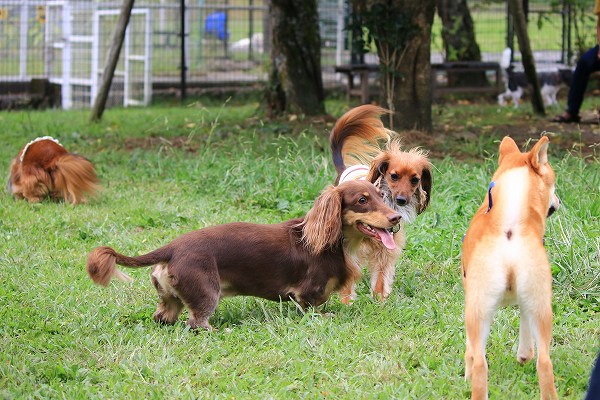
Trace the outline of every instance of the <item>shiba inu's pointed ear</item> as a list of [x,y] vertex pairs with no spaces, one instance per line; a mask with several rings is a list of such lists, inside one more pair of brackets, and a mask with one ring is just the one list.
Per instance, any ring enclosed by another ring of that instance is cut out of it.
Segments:
[[530,161],[533,168],[537,171],[548,162],[547,150],[549,144],[549,140],[547,136],[543,136],[535,145],[532,149],[530,153]]
[[507,136],[505,136],[502,141],[500,145],[499,152],[500,152],[499,159],[499,164],[501,164],[503,157],[510,153],[519,152],[519,149],[515,142],[511,137]]

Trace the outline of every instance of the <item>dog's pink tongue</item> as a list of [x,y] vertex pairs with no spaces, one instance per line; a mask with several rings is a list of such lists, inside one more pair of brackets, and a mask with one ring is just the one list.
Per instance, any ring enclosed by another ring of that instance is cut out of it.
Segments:
[[385,247],[393,251],[396,247],[392,232],[382,229],[378,228],[374,228]]

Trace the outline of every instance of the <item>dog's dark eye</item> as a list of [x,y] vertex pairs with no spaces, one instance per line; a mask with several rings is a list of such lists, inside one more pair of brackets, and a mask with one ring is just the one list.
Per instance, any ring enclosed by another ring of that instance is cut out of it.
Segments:
[[411,178],[411,184],[415,185],[419,183],[419,178],[415,176]]
[[399,177],[400,176],[396,173],[392,173],[391,172],[390,177],[393,181],[397,181]]
[[365,196],[361,196],[358,200],[358,203],[361,204],[366,204],[368,200],[367,199]]

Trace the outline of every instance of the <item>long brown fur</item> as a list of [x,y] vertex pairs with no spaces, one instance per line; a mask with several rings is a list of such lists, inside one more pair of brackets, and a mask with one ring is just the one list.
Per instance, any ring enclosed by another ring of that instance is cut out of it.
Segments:
[[485,348],[493,315],[497,308],[503,305],[518,305],[520,312],[520,326],[517,361],[523,365],[534,357],[534,344],[538,351],[537,368],[541,400],[557,399],[552,363],[549,356],[552,333],[552,276],[548,258],[542,242],[547,218],[561,204],[555,193],[555,174],[547,158],[548,138],[543,136],[529,152],[521,153],[513,140],[505,136],[500,146],[499,165],[483,202],[473,218],[464,239],[462,253],[462,279],[465,292],[465,323],[466,327],[465,378],[472,380],[472,399],[488,399],[488,369],[485,353]]
[[337,120],[330,137],[330,145],[332,153],[334,165],[339,176],[349,166],[359,164],[369,164],[372,159],[382,152],[382,145],[389,142],[391,137],[392,132],[386,129],[380,117],[384,114],[389,113],[389,111],[377,106],[371,105],[364,105],[352,109]]
[[[347,168],[360,164],[368,166],[368,173],[357,178],[373,182],[381,191],[387,204],[401,214],[402,218],[394,237],[396,249],[387,249],[381,241],[373,240],[364,241],[358,256],[362,262],[366,263],[370,274],[372,292],[378,299],[385,300],[390,293],[395,274],[395,265],[402,252],[405,242],[403,224],[411,222],[428,207],[431,195],[432,179],[432,167],[426,153],[417,147],[406,151],[402,150],[399,140],[395,137],[395,133],[385,128],[380,116],[390,111],[373,105],[363,105],[350,110],[337,121],[330,135],[330,145],[334,164],[338,175],[336,179],[337,184]],[[343,302],[348,303],[355,299],[354,282],[352,283],[342,290]]]
[[72,204],[78,204],[86,201],[88,196],[92,196],[99,190],[98,179],[93,164],[84,157],[68,152],[63,146],[50,139],[42,139],[22,148],[11,164],[8,184],[9,190],[16,199],[26,199],[30,202],[39,202],[46,198],[54,200],[63,200]]
[[132,279],[116,268],[116,264],[131,267],[143,267],[153,265],[152,280],[161,300],[153,317],[158,322],[172,324],[176,322],[185,304],[190,310],[188,322],[191,328],[210,329],[209,319],[222,296],[249,295],[276,301],[293,299],[303,307],[320,305],[349,281],[357,278],[359,271],[354,261],[356,249],[367,236],[375,235],[373,227],[381,231],[397,223],[400,216],[384,203],[376,187],[368,182],[349,182],[344,184],[329,187],[322,193],[306,216],[277,224],[263,225],[237,222],[209,227],[184,234],[166,245],[149,253],[135,257],[125,256],[108,247],[98,247],[89,254],[86,266],[88,274],[95,283],[107,286],[113,277],[127,281]]

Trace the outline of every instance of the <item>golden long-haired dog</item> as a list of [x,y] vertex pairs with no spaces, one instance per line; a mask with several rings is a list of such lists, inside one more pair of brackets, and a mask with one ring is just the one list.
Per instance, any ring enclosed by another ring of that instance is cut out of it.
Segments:
[[210,329],[209,320],[222,296],[249,295],[276,301],[293,299],[303,307],[320,305],[360,272],[351,255],[365,238],[375,237],[398,222],[400,215],[384,204],[376,187],[368,182],[348,182],[325,190],[317,199],[305,217],[270,225],[263,225],[238,222],[208,227],[182,235],[163,247],[141,256],[129,257],[118,253],[110,247],[97,247],[87,257],[87,272],[94,282],[106,286],[113,276],[123,280],[131,280],[128,276],[115,268],[115,264],[131,267],[153,266],[152,281],[161,299],[154,316],[157,322],[174,324],[185,304],[190,312],[188,323],[191,328]]
[[[371,289],[374,295],[383,301],[390,294],[395,274],[395,265],[402,252],[405,242],[403,224],[411,222],[427,208],[430,200],[432,181],[431,163],[424,152],[416,148],[406,151],[401,150],[399,141],[392,138],[393,132],[385,128],[380,118],[388,110],[372,105],[363,105],[350,110],[337,121],[330,135],[330,145],[334,164],[338,175],[336,183],[354,180],[366,180],[375,184],[383,194],[385,203],[401,215],[398,225],[377,240],[364,240],[358,256],[361,263],[366,263],[370,276]],[[342,301],[348,305],[355,297],[355,281],[351,281],[342,291]]]
[[548,258],[543,243],[546,219],[559,205],[559,200],[555,193],[555,174],[548,161],[547,151],[549,140],[543,136],[528,153],[521,153],[513,140],[506,136],[500,144],[499,166],[488,189],[488,193],[472,220],[464,239],[462,254],[462,277],[465,294],[465,319],[466,327],[465,378],[472,379],[472,399],[487,399],[488,370],[485,355],[485,348],[493,315],[500,305],[518,305],[521,313],[519,342],[517,357],[518,363],[524,363],[534,358],[534,343],[538,350],[537,369],[542,399],[557,399],[554,383],[553,367],[549,355],[552,332],[552,277]]
[[94,195],[99,188],[98,181],[93,164],[84,157],[69,152],[55,139],[45,135],[26,144],[11,163],[8,184],[8,191],[18,199],[26,199],[30,202],[39,202],[48,197],[54,200],[62,200],[75,204],[86,201],[86,195]]

